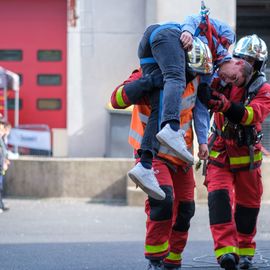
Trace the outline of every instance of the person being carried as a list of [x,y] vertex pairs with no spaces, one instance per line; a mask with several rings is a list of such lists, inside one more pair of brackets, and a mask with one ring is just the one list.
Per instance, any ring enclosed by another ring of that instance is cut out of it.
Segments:
[[[160,95],[164,92],[159,90],[163,87],[163,77],[159,69],[155,69],[151,74],[129,84],[127,81],[122,85],[113,93],[111,102],[114,108],[119,108],[123,107],[123,104],[135,104],[143,98],[148,98],[151,108],[151,114],[147,118],[147,123],[145,125],[145,130],[142,134],[142,139],[140,143],[140,148],[137,149],[137,154],[142,157],[136,165],[129,173],[130,178],[150,196],[156,199],[165,199],[165,192],[160,188],[155,176],[151,169],[152,165],[152,159],[155,155],[149,157],[150,169],[146,168],[146,173],[138,175],[136,170],[148,165],[148,161],[147,157],[148,151],[144,151],[146,145],[150,144],[155,145],[155,153],[157,153],[159,149],[159,144],[154,136],[153,141],[145,141],[145,138],[150,138],[143,134],[148,131],[151,126],[153,129],[157,129],[158,123],[158,117],[151,118],[158,110]],[[194,77],[194,72],[205,73],[212,69],[211,54],[207,46],[198,39],[194,38],[192,50],[188,54],[188,66],[190,70],[186,74],[187,78],[190,82]],[[190,101],[190,102],[196,100],[196,92]],[[183,111],[186,109],[185,103],[181,104]],[[139,89],[134,92],[134,88]],[[165,146],[172,151],[166,144]],[[181,122],[181,126],[185,127]],[[174,155],[178,156],[174,151]],[[151,173],[149,179],[149,171]],[[191,146],[188,150],[191,151]],[[133,77],[137,75],[134,73]],[[193,157],[189,151],[189,154]]]
[[[189,65],[186,65],[187,61],[185,49],[191,49],[193,41],[196,48],[203,46],[201,40],[204,36],[203,33],[193,38],[190,31],[199,27],[200,21],[189,20],[189,22],[182,25],[175,23],[158,24],[149,26],[146,30],[140,43],[138,53],[143,74],[145,80],[151,74],[162,73],[164,84],[163,90],[159,93],[155,92],[148,94],[151,106],[151,113],[148,120],[142,140],[141,147],[138,151],[140,158],[140,162],[135,165],[128,173],[129,177],[149,195],[160,199],[164,199],[164,192],[158,186],[157,180],[152,169],[152,160],[155,156],[158,150],[160,144],[169,148],[182,160],[192,165],[194,161],[193,156],[187,148],[184,138],[185,132],[180,126],[179,118],[181,110],[181,101],[183,92],[186,86],[186,73],[211,74],[213,69],[209,60],[212,56],[207,52],[208,57],[204,57],[205,65],[204,69],[195,70],[195,64],[191,73],[189,69]],[[234,32],[226,25],[211,18],[210,22],[219,34],[217,37],[213,35],[211,37],[215,42],[213,49],[219,60],[226,55],[227,49],[227,44],[233,43],[235,39]],[[220,37],[227,41],[224,48]],[[194,60],[195,53],[190,63]],[[118,95],[121,96],[121,91]]]

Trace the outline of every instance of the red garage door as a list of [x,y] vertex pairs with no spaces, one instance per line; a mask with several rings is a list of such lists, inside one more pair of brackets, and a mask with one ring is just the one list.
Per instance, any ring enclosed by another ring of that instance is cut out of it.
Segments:
[[[67,0],[0,0],[1,13],[0,20],[0,40],[0,66],[15,72],[21,76],[20,107],[20,124],[47,124],[51,128],[66,128],[66,58],[67,36]],[[14,119],[14,93],[8,92],[9,121]]]

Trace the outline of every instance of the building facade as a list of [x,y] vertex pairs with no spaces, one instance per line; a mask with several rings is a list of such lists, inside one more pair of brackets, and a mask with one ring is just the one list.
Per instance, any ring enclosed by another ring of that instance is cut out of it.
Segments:
[[[137,49],[139,41],[147,25],[158,22],[167,21],[182,21],[186,15],[199,13],[201,1],[158,0],[26,0],[0,0],[2,15],[0,19],[1,32],[3,37],[0,47],[0,65],[19,74],[21,78],[20,111],[20,124],[47,124],[52,132],[53,156],[86,157],[101,157],[113,155],[108,149],[113,141],[111,137],[118,138],[119,146],[126,144],[127,139],[126,130],[121,132],[121,126],[112,130],[111,123],[112,113],[107,107],[112,90],[126,78],[139,64],[137,56]],[[270,1],[259,1],[227,0],[225,6],[223,2],[212,0],[205,0],[206,5],[211,9],[211,16],[226,22],[236,29],[239,8],[242,22],[245,15],[245,9],[250,5],[260,6],[258,14],[267,7]],[[9,117],[13,119],[12,102],[12,93],[9,93]],[[270,37],[266,30],[263,34]],[[238,34],[245,34],[239,29]],[[118,156],[126,156],[119,152]]]

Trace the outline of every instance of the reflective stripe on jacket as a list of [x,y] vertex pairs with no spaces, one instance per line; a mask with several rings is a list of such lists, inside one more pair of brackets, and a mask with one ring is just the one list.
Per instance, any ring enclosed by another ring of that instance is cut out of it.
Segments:
[[[250,150],[248,146],[244,146],[238,147],[236,139],[225,139],[219,134],[214,142],[210,152],[209,160],[214,164],[218,164],[224,166],[229,166],[232,171],[242,170],[246,169],[250,169],[250,164],[253,160],[254,168],[259,167],[262,161],[261,143],[255,144],[253,148],[253,157],[250,156]],[[255,125],[257,132],[261,131],[261,124],[270,113],[270,85],[266,83],[260,89],[257,94],[245,108],[245,114],[242,120],[241,124],[245,126],[250,125]],[[245,89],[241,88],[233,87],[231,91],[229,99],[236,102],[241,102]],[[225,116],[221,113],[214,113],[214,121],[217,129],[219,133],[224,130],[225,120]],[[210,137],[209,141],[212,139]]]

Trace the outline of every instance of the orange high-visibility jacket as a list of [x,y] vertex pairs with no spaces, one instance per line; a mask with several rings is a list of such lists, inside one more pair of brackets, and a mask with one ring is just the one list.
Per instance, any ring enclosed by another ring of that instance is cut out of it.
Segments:
[[[181,110],[180,119],[180,126],[186,133],[185,138],[187,145],[188,149],[193,153],[193,136],[192,123],[193,115],[192,110],[195,104],[197,93],[198,78],[196,78],[188,84],[182,96]],[[140,105],[135,105],[132,113],[132,117],[130,127],[129,138],[128,140],[130,145],[137,151],[140,147],[145,127],[147,123],[151,110],[150,106],[147,104],[142,104]],[[181,160],[169,149],[161,144],[159,151],[158,156],[163,158],[171,162],[176,165],[184,165],[185,163]]]

